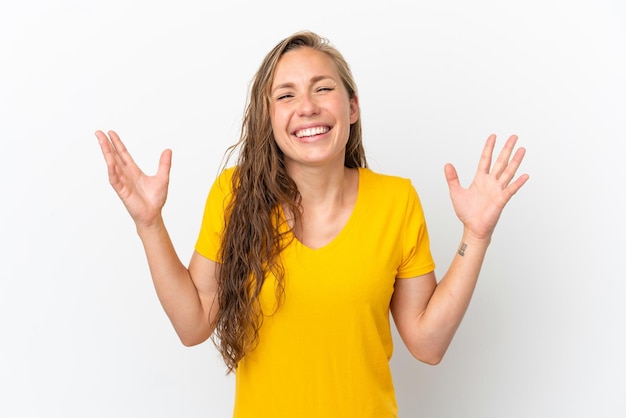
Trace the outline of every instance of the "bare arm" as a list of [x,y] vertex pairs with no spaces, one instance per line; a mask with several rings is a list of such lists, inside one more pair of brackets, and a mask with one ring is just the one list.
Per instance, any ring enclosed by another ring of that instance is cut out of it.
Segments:
[[176,253],[160,213],[166,201],[171,163],[171,150],[166,150],[162,153],[156,175],[146,176],[135,163],[117,134],[110,130],[108,136],[100,130],[96,133],[108,170],[109,181],[135,222],[137,232],[143,244],[155,288],[160,301],[184,345],[194,345],[206,340],[211,334],[213,330],[212,320],[217,309],[216,296],[216,277],[218,265],[194,252],[188,268],[183,265]]
[[182,264],[176,253],[164,224],[161,222],[155,226],[144,229],[137,229],[144,247],[152,278],[158,297],[177,334],[184,345],[189,346],[198,344],[209,338],[214,328],[213,321],[218,307],[216,295],[217,291],[216,275],[219,265],[194,251],[188,269]]
[[464,225],[464,230],[460,245],[450,266],[438,285],[434,273],[414,278],[397,280],[391,306],[393,317],[399,332],[409,351],[418,359],[430,364],[436,364],[441,361],[469,305],[491,237],[504,206],[529,178],[527,174],[522,175],[512,182],[514,176],[524,156],[525,151],[522,147],[513,153],[517,137],[510,137],[492,168],[491,163],[495,142],[495,134],[488,138],[482,154],[476,175],[469,188],[463,189],[460,185],[456,171],[452,165],[446,165],[445,172],[455,212]]

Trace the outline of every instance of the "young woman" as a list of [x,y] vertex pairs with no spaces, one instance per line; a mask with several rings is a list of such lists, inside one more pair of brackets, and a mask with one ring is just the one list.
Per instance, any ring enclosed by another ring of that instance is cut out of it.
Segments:
[[473,183],[466,189],[461,187],[453,165],[444,167],[453,206],[464,227],[459,247],[444,277],[437,283],[429,244],[428,233],[418,195],[408,179],[375,173],[368,168],[362,143],[358,93],[348,65],[339,52],[324,39],[311,32],[299,32],[279,43],[265,58],[254,79],[239,142],[230,149],[238,152],[237,164],[222,171],[209,193],[198,240],[188,268],[178,259],[160,213],[167,197],[171,151],[163,151],[156,176],[147,176],[136,166],[116,132],[96,133],[107,164],[110,182],[132,216],[146,252],[157,295],[184,345],[200,344],[212,335],[229,371],[236,371],[235,417],[396,417],[397,409],[389,363],[392,350],[389,311],[406,346],[417,359],[433,365],[441,361],[469,304],[490,239],[504,206],[528,179],[526,174],[513,179],[526,151],[521,147],[514,151],[517,137],[510,137],[492,166],[495,135],[488,137]]

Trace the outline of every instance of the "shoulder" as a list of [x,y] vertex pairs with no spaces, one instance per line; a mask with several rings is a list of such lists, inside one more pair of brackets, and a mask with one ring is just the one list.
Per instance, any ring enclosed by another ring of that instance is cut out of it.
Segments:
[[233,186],[232,182],[236,167],[223,168],[216,176],[210,188],[208,195],[206,204],[207,208],[210,207],[214,210],[218,209],[222,210],[226,208],[232,199],[233,190]]
[[421,209],[421,204],[419,196],[410,178],[393,175],[377,173],[368,168],[362,169],[360,171],[361,186],[359,186],[360,192],[360,197],[364,202],[371,207],[376,207],[382,210],[412,212],[417,208]]
[[229,183],[231,182],[237,167],[235,166],[231,166],[223,169],[222,170],[218,175],[216,179],[216,182],[221,183]]
[[237,166],[232,166],[223,169],[216,177],[212,186],[212,190],[219,191],[224,194],[229,194],[232,190],[232,180]]
[[364,189],[373,190],[377,192],[385,192],[385,194],[405,194],[414,189],[410,179],[398,176],[380,173],[374,171],[368,168],[360,168],[360,177]]

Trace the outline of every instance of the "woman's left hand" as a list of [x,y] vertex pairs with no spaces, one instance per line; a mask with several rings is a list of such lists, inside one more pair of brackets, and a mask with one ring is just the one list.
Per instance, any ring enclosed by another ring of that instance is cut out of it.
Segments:
[[508,139],[492,167],[491,165],[496,136],[492,134],[488,138],[484,147],[474,179],[468,188],[461,187],[456,170],[452,164],[446,164],[444,169],[454,209],[458,217],[464,225],[466,232],[471,233],[476,239],[489,240],[493,232],[504,207],[510,199],[524,184],[529,178],[528,174],[524,174],[512,181],[525,155],[525,148],[519,148],[513,152],[518,138],[514,134]]

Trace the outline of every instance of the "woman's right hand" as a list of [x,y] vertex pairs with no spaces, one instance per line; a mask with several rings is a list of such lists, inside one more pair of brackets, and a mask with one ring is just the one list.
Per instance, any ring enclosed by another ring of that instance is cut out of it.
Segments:
[[144,174],[134,161],[119,137],[114,131],[109,131],[108,135],[98,129],[95,134],[97,138],[107,165],[109,181],[112,186],[122,201],[138,228],[151,226],[161,221],[161,211],[166,201],[168,189],[172,154],[170,149],[165,149],[161,155],[157,172],[154,176],[148,176]]

